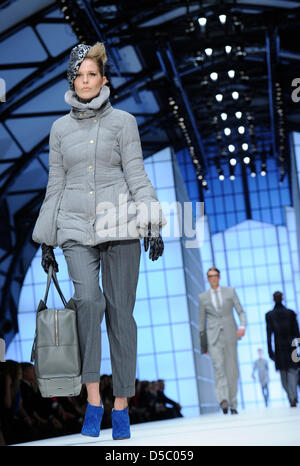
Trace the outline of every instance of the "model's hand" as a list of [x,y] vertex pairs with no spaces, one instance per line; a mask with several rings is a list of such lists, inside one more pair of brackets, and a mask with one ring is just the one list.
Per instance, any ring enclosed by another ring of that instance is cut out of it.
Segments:
[[148,236],[144,238],[144,247],[145,253],[148,249],[150,243],[150,247],[149,258],[153,261],[157,260],[160,256],[162,256],[164,249],[164,244],[160,234],[152,228],[150,222],[148,225]]
[[47,273],[48,275],[48,271],[51,264],[56,273],[57,271],[58,273],[58,265],[55,258],[52,245],[51,247],[43,243],[42,246],[42,259],[41,264],[46,274]]
[[238,338],[242,338],[245,334],[245,329],[241,328],[240,327],[237,331],[237,334]]

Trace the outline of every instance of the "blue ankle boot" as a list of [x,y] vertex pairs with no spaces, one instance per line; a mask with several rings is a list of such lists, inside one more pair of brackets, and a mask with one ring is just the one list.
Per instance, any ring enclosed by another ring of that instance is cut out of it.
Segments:
[[100,434],[100,427],[104,410],[102,406],[94,406],[87,403],[87,406],[84,419],[83,428],[82,426],[81,434],[94,437],[98,437]]
[[130,433],[130,421],[128,411],[128,407],[127,407],[123,410],[117,410],[113,409],[112,412],[112,436],[114,440],[117,440],[130,438],[131,434]]

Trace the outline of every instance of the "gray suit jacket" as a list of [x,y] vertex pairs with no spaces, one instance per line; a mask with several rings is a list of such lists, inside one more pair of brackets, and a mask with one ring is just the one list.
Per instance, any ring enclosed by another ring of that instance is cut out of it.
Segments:
[[233,287],[220,287],[223,303],[221,312],[217,311],[212,303],[210,289],[203,293],[199,294],[199,310],[200,314],[199,319],[199,328],[201,348],[201,352],[204,353],[207,351],[208,345],[213,345],[217,340],[221,329],[223,329],[225,341],[230,341],[236,345],[237,339],[237,327],[233,313],[233,307],[235,308],[239,316],[241,326],[246,327],[246,315],[241,305],[237,295]]

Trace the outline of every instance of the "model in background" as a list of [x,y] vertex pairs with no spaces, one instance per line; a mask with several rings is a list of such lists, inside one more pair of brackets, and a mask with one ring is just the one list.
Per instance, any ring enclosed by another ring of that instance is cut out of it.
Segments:
[[[266,314],[266,322],[268,349],[269,356],[275,363],[275,369],[280,372],[282,385],[287,394],[291,407],[296,407],[297,403],[297,390],[299,363],[300,357],[297,356],[296,346],[300,341],[299,328],[295,312],[286,308],[283,304],[283,293],[277,290],[273,295],[273,299],[275,304],[273,309]],[[274,346],[271,338],[274,337]]]
[[[207,271],[207,278],[210,284],[211,289],[203,293],[199,294],[199,326],[201,350],[202,353],[208,353],[211,358],[214,369],[215,387],[217,400],[225,415],[227,414],[229,406],[232,414],[238,414],[237,409],[237,385],[239,374],[237,350],[237,341],[244,336],[246,327],[246,314],[244,312],[234,288],[230,287],[219,287],[220,276],[220,272],[217,268],[213,267]],[[233,307],[237,311],[240,322],[240,326],[238,329],[233,314]]]
[[262,349],[258,349],[258,359],[256,360],[255,361],[253,366],[252,377],[254,381],[256,380],[255,375],[256,370],[258,372],[258,376],[259,382],[261,386],[263,396],[265,404],[265,406],[268,406],[269,394],[268,384],[269,382],[268,361],[264,358],[263,357],[263,353]]

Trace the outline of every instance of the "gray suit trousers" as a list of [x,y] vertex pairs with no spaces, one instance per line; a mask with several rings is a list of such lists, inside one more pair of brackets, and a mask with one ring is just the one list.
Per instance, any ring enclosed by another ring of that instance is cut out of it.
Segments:
[[[109,241],[92,247],[80,244],[72,240],[66,241],[62,246],[63,251],[68,267],[69,276],[74,285],[74,294],[73,298],[76,304],[80,347],[82,362],[82,383],[93,382],[99,382],[101,358],[101,324],[104,314],[109,341],[112,370],[113,392],[114,397],[132,397],[135,393],[136,366],[137,348],[137,327],[133,316],[139,272],[141,249],[139,238],[131,240]],[[99,283],[100,264],[102,279],[102,290]]]
[[208,352],[211,358],[214,367],[215,389],[217,401],[220,403],[224,400],[228,401],[230,407],[233,409],[237,409],[237,393],[239,372],[238,368],[237,345],[237,341],[229,341],[225,339],[223,330],[221,330],[215,344],[208,344]]
[[289,401],[291,402],[297,399],[297,395],[298,373],[298,369],[293,368],[289,368],[285,370],[280,370],[280,373],[282,385],[287,394]]

